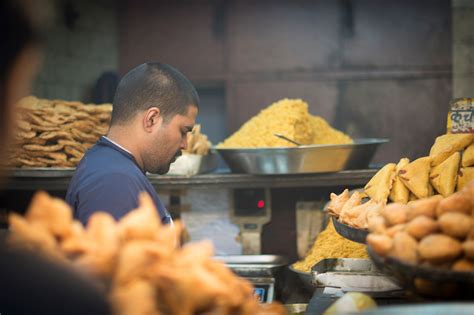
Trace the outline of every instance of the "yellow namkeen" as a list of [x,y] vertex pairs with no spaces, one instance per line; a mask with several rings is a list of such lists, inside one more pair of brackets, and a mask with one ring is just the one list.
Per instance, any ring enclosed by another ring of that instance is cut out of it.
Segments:
[[236,132],[224,141],[218,145],[218,148],[256,148],[279,147],[291,147],[296,145],[276,137],[275,133],[281,134],[302,144],[339,144],[352,143],[352,139],[343,133],[333,128],[322,118],[318,116],[312,116],[308,111],[308,104],[300,99],[283,99],[270,105],[248,121]]

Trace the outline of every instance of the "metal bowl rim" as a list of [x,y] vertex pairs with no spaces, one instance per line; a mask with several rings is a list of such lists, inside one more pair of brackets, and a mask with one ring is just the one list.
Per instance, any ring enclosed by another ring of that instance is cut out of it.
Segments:
[[354,143],[342,144],[320,144],[304,145],[293,147],[282,147],[260,148],[220,148],[215,145],[212,149],[217,151],[228,152],[250,153],[279,152],[293,151],[297,150],[297,151],[314,148],[350,148],[364,145],[381,144],[388,143],[390,139],[382,138],[357,138],[359,139],[354,139]]

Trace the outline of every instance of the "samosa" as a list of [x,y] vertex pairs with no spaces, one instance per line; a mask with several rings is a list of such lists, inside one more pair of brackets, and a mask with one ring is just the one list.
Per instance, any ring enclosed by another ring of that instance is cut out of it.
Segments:
[[410,193],[409,189],[405,186],[401,180],[398,175],[398,172],[410,162],[408,158],[402,158],[398,163],[396,166],[396,174],[389,197],[394,202],[402,203],[405,204],[408,202]]
[[456,180],[459,167],[460,159],[460,152],[455,152],[447,159],[440,164],[434,167],[431,171],[430,176],[430,180],[433,186],[439,193],[445,197],[449,196],[454,192],[456,185]]
[[396,163],[389,163],[377,172],[367,184],[364,189],[366,194],[373,200],[376,202],[386,202],[391,190],[394,177],[395,177]]
[[424,198],[428,197],[430,193],[429,182],[429,177],[431,166],[431,157],[424,157],[416,159],[416,160],[401,168],[401,169],[398,173],[399,177],[408,189],[418,198]]

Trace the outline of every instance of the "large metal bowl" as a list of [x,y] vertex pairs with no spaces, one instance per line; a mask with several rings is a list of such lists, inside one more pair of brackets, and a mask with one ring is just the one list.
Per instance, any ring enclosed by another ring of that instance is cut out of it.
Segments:
[[234,173],[265,174],[286,174],[307,173],[334,172],[349,169],[363,169],[367,168],[379,145],[388,142],[388,139],[365,138],[363,139],[357,139],[351,144],[327,145],[307,145],[296,147],[274,148],[242,148],[238,149],[228,148],[216,148],[227,164]]

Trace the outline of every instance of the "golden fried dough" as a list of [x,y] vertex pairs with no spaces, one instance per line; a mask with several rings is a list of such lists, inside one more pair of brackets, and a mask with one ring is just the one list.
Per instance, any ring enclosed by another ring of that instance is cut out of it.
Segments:
[[461,164],[463,168],[464,167],[474,166],[474,143],[471,143],[464,151],[462,156],[462,160]]
[[410,235],[419,240],[430,234],[437,232],[439,228],[439,226],[437,222],[431,218],[424,216],[419,216],[407,223],[405,230]]
[[418,262],[418,254],[417,250],[418,244],[416,240],[406,232],[399,232],[394,235],[393,242],[393,246],[389,253],[389,256],[394,257],[408,263],[415,264]]
[[340,213],[342,214],[343,213],[349,211],[353,208],[361,204],[362,199],[362,195],[357,191],[355,191],[349,198],[348,200],[343,206]]
[[462,248],[466,257],[471,258],[469,259],[474,259],[474,240],[467,240],[462,244]]
[[385,234],[390,237],[394,237],[398,232],[404,232],[406,227],[406,224],[398,224],[393,226],[392,226],[387,229],[386,228]]
[[436,211],[437,217],[439,217],[445,213],[450,212],[458,212],[466,214],[471,216],[471,201],[468,196],[461,193],[456,193],[452,195],[441,200],[438,205]]
[[406,205],[399,203],[392,203],[384,207],[381,211],[381,215],[382,215],[389,226],[406,223],[407,221],[407,214],[410,207]]
[[459,191],[463,189],[466,184],[474,180],[474,167],[466,167],[464,168],[460,168],[457,179],[457,188],[456,186],[457,191]]
[[365,192],[370,198],[376,202],[386,202],[390,192],[395,175],[396,164],[392,163],[389,163],[379,170],[366,185],[364,188]]
[[348,201],[350,196],[349,191],[350,190],[346,189],[339,195],[332,193],[330,195],[330,200],[331,200],[327,208],[330,213],[334,215],[339,216],[340,213],[344,204]]
[[459,151],[465,148],[473,142],[474,135],[468,134],[446,134],[436,138],[435,142],[430,150],[430,156],[432,159],[432,165],[435,166],[440,164],[455,152]]
[[390,198],[393,202],[406,204],[408,202],[409,198],[410,191],[409,190],[403,183],[399,177],[398,172],[410,162],[408,158],[403,158],[402,157],[396,166],[396,170],[395,171],[396,175],[394,179],[391,191],[389,196]]
[[418,216],[425,216],[431,218],[435,218],[436,214],[436,209],[439,203],[443,198],[441,195],[435,195],[430,197],[409,202],[409,207],[407,211],[407,220],[411,221],[413,219]]
[[458,260],[453,264],[452,268],[454,271],[469,272],[470,272],[474,271],[474,262],[468,259],[464,258]]
[[64,147],[62,144],[58,144],[47,146],[31,144],[27,144],[29,145],[24,145],[23,148],[28,151],[37,151],[48,152],[52,152],[60,150]]
[[393,245],[393,239],[390,237],[385,235],[375,234],[369,234],[366,239],[367,244],[372,247],[373,250],[378,254],[384,256],[388,254],[392,249]]
[[120,286],[114,287],[112,292],[111,299],[113,303],[114,314],[121,315],[134,315],[138,314],[149,315],[159,315],[155,289],[152,283],[138,278],[130,282]]
[[429,196],[429,175],[431,167],[431,161],[430,157],[422,157],[410,163],[401,169],[398,173],[399,177],[408,189],[418,198],[424,198]]
[[468,234],[473,226],[471,216],[462,213],[454,212],[448,212],[440,216],[438,220],[439,225],[442,232],[447,235],[455,238],[464,239]]
[[460,152],[455,152],[449,157],[444,161],[438,165],[432,168],[430,175],[430,181],[433,186],[439,193],[445,197],[449,196],[453,193],[455,189],[460,160]]
[[65,237],[70,231],[69,227],[72,223],[72,213],[67,203],[60,199],[50,197],[45,191],[38,191],[33,197],[29,207],[27,208],[26,219],[28,222],[38,224],[42,226],[53,235],[59,237]]
[[451,237],[441,234],[432,234],[427,236],[421,240],[418,247],[418,251],[421,258],[430,262],[437,263],[442,263],[451,261],[457,258],[462,252],[461,243],[457,240]]

